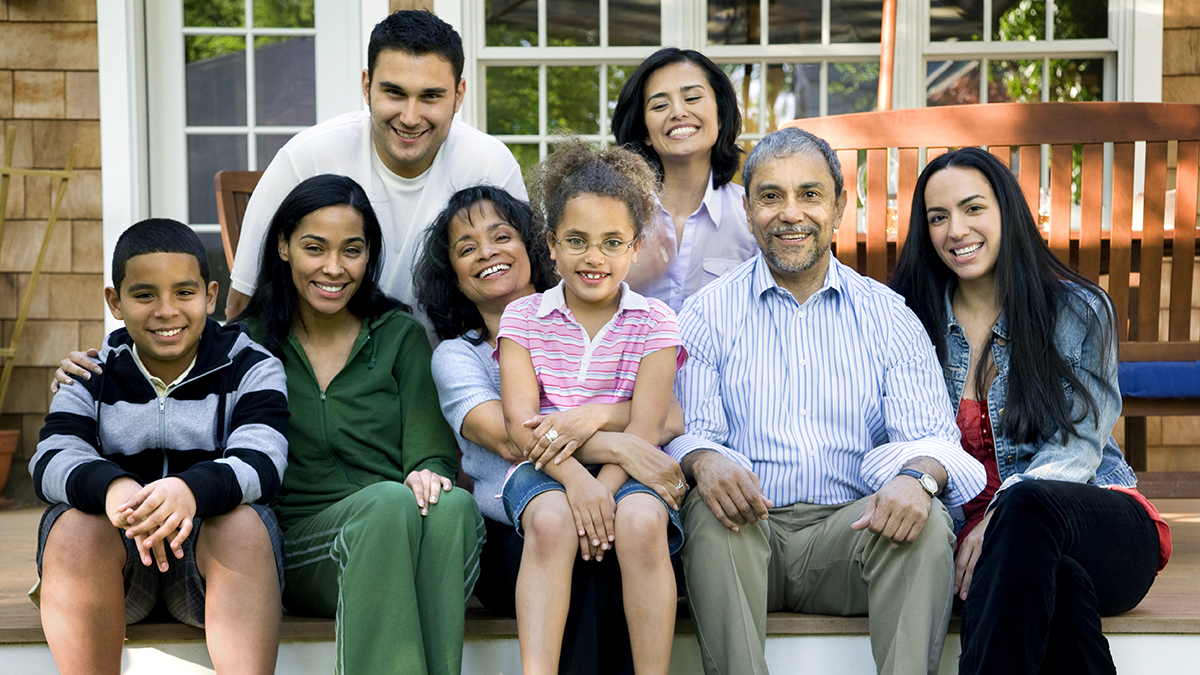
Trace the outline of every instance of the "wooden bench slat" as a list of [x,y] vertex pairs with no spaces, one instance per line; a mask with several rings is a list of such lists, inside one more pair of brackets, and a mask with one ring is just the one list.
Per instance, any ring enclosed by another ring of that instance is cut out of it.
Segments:
[[843,172],[844,188],[847,193],[847,204],[843,213],[842,221],[836,233],[836,251],[839,261],[858,271],[858,246],[857,226],[858,218],[857,196],[858,156],[857,150],[844,150],[836,152]]
[[1037,145],[1019,147],[1018,154],[1018,179],[1031,211],[1035,218],[1039,218],[1040,208],[1041,147]]
[[1131,274],[1132,254],[1131,249],[1134,194],[1135,147],[1133,143],[1114,143],[1112,202],[1113,200],[1109,256],[1109,294],[1116,308],[1118,340],[1127,340],[1130,334],[1131,314]]
[[1072,167],[1073,145],[1053,145],[1051,149],[1050,189],[1051,193],[1050,232],[1049,245],[1053,253],[1061,260],[1069,261],[1070,250],[1072,183]]
[[1146,163],[1143,205],[1141,252],[1139,271],[1138,314],[1138,341],[1151,342],[1159,339],[1160,311],[1160,299],[1162,283],[1163,229],[1165,208],[1167,161],[1167,142],[1146,143]]
[[910,217],[915,187],[919,173],[919,151],[914,148],[900,148],[898,152],[898,203],[896,249],[897,260],[907,237],[910,224]]
[[1169,328],[1168,339],[1172,341],[1188,341],[1190,337],[1196,227],[1198,177],[1200,158],[1200,144],[1196,141],[1182,141],[1178,145],[1176,173],[1175,208],[1173,228],[1171,290]]
[[888,193],[888,152],[886,148],[867,150],[867,212],[868,220],[866,246],[865,274],[883,283],[887,282],[888,266],[887,234],[889,215],[887,207]]
[[[1092,281],[1098,282],[1101,268],[1101,236],[1103,212],[1101,199],[1082,199],[1078,264],[1078,272]],[[1104,162],[1104,146],[1100,144],[1087,144],[1082,147],[1081,194],[1103,194]]]

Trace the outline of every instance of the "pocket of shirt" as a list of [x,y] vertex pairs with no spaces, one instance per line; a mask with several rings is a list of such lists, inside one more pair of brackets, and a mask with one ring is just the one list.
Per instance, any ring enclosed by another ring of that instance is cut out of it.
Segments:
[[718,278],[741,264],[742,261],[736,259],[718,258],[705,258],[703,261],[704,279],[704,283],[707,283]]

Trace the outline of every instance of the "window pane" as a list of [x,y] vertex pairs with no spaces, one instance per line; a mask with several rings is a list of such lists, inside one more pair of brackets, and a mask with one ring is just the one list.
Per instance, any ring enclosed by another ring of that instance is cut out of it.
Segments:
[[831,20],[830,37],[831,43],[877,43],[881,42],[882,4],[879,0],[830,0],[830,16]]
[[[607,84],[608,88],[607,102],[610,125],[620,93],[626,81],[637,68],[633,65],[627,66],[608,66]],[[611,134],[611,128],[604,131]]]
[[599,46],[599,30],[600,24],[598,0],[573,0],[568,2],[560,1],[546,3],[547,21],[547,40],[550,46]]
[[828,67],[828,104],[827,111],[828,115],[876,110],[877,104],[879,65],[876,61],[871,63],[830,63]]
[[210,280],[217,281],[219,286],[216,306],[216,310],[210,316],[214,319],[220,321],[228,320],[225,314],[225,307],[228,290],[230,286],[230,273],[227,264],[220,232],[203,232],[197,234],[205,248],[209,266]]
[[661,41],[661,0],[609,0],[608,5],[609,27],[609,45],[616,46],[645,45],[658,45]]
[[1045,40],[1045,29],[1046,5],[1045,0],[993,0],[993,14],[998,18],[993,20],[993,40]]
[[771,44],[820,43],[821,37],[821,0],[777,0],[768,5],[768,39]]
[[535,65],[527,67],[490,67],[486,69],[487,111],[487,134],[538,134],[538,69]]
[[245,170],[247,166],[247,141],[244,135],[192,135],[187,138],[188,156],[187,161],[188,173],[189,223],[194,224],[214,224],[218,222],[214,184],[214,173],[224,170]]
[[254,42],[255,46],[256,116],[258,125],[290,125],[301,126],[315,124],[315,86],[314,37],[257,37]]
[[1050,60],[1050,83],[1049,100],[1055,102],[1080,101],[1096,101],[1103,100],[1103,75],[1104,63],[1103,59],[1073,60]]
[[520,144],[508,143],[507,146],[513,154],[521,169],[523,176],[528,175],[529,170],[539,162],[539,146],[536,144]]
[[942,61],[927,63],[926,92],[927,106],[933,106],[967,104],[975,104],[980,102],[979,61]]
[[256,27],[271,27],[314,28],[314,0],[253,0],[253,22]]
[[185,41],[185,69],[187,122],[188,126],[212,126],[227,125],[240,126],[246,124],[245,38],[230,36],[186,36]]
[[538,41],[537,30],[537,0],[488,0],[485,4],[485,41],[487,46],[537,46]]
[[759,0],[709,0],[707,20],[708,30],[708,44],[714,45],[731,44],[759,44]]
[[564,129],[580,134],[599,134],[599,66],[570,66],[568,67],[547,67],[547,96],[548,130]]
[[190,27],[243,27],[245,17],[243,0],[226,0],[218,2],[211,0],[184,0],[183,6],[184,12],[184,25]]
[[1042,59],[1031,60],[995,60],[988,63],[988,103],[1011,102],[1041,102],[1042,77]]
[[819,82],[820,64],[777,64],[768,66],[767,93],[768,101],[771,106],[768,132],[776,130],[781,123],[795,119],[819,116]]
[[721,64],[722,68],[730,78],[737,98],[739,110],[742,110],[743,128],[744,133],[756,133],[760,132],[759,121],[759,95],[761,84],[761,69],[760,64]]
[[1108,0],[1056,0],[1053,22],[1055,39],[1103,38],[1108,36]]
[[[983,36],[983,0],[930,0],[930,41],[981,41]],[[1012,0],[994,0],[993,5],[997,7],[1008,4]]]
[[258,170],[264,170],[275,156],[278,151],[286,142],[292,138],[292,134],[261,134],[257,136],[257,164]]

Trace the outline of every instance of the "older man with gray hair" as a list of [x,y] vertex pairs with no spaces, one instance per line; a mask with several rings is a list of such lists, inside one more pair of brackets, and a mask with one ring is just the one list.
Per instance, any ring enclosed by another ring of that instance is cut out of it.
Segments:
[[832,235],[840,223],[847,200],[838,159],[825,141],[792,127],[765,136],[747,158],[743,173],[748,222],[761,250],[755,257],[700,291],[684,305],[680,318],[682,341],[691,357],[676,378],[676,393],[683,406],[687,432],[667,448],[696,488],[682,508],[686,538],[683,558],[688,597],[707,674],[767,673],[764,642],[768,611],[869,616],[872,650],[879,673],[936,673],[951,611],[954,537],[949,509],[965,503],[985,486],[983,466],[959,447],[959,435],[933,348],[921,324],[895,292],[841,264],[831,256]]

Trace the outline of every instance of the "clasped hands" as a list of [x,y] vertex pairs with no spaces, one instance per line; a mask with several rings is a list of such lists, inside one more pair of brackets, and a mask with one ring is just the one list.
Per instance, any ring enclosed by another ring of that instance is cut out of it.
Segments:
[[148,567],[156,563],[159,570],[165,573],[169,568],[166,550],[168,545],[176,559],[184,558],[183,544],[191,532],[196,509],[195,497],[186,483],[178,477],[171,476],[143,485],[128,477],[117,478],[110,483],[106,495],[106,515],[114,526],[125,530],[125,536],[135,541],[142,564]]

